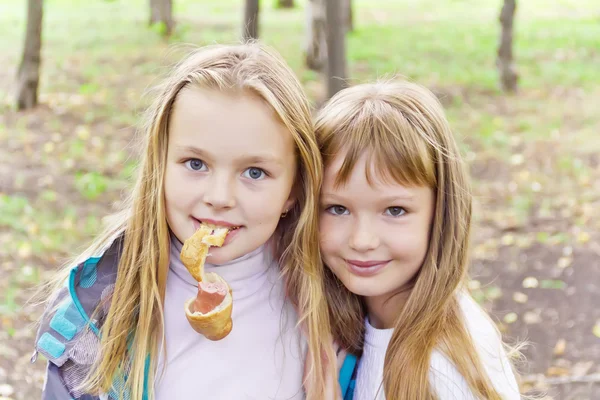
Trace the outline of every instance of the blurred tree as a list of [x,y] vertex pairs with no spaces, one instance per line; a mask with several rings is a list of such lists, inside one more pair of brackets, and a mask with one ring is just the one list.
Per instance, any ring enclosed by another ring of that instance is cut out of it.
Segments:
[[511,92],[515,92],[517,88],[518,75],[513,60],[513,25],[516,8],[516,0],[505,0],[499,18],[501,25],[501,30],[500,41],[498,51],[497,64],[500,76],[501,86],[504,91]]
[[294,8],[294,0],[277,0],[276,8]]
[[327,42],[327,93],[329,98],[342,89],[347,86],[346,49],[345,36],[347,28],[346,23],[347,20],[344,11],[345,6],[344,3],[348,0],[326,0]]
[[246,0],[244,16],[243,35],[244,40],[253,39],[257,39],[259,30],[259,0]]
[[27,21],[25,38],[22,59],[17,72],[17,108],[20,110],[29,109],[35,107],[38,101],[38,91],[41,60],[42,30],[43,4],[43,0],[28,0],[27,5]]
[[306,66],[310,69],[317,71],[321,71],[325,64],[327,56],[326,21],[326,17],[325,0],[309,0],[306,9],[306,18],[307,22],[306,29],[306,41],[305,46]]
[[174,21],[172,15],[173,0],[150,0],[150,16],[149,25],[152,26],[156,24],[162,24],[161,33],[165,36],[170,36],[172,32],[174,25]]
[[345,11],[347,19],[347,24],[346,22],[347,30],[350,32],[354,30],[353,15],[353,0],[346,0],[345,5],[346,9]]

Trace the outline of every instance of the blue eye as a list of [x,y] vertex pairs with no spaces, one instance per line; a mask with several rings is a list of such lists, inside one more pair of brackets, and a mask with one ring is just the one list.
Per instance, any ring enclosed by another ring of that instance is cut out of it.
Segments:
[[397,217],[405,214],[406,212],[407,211],[403,208],[401,207],[390,207],[386,209],[386,214],[391,216],[393,217]]
[[199,171],[206,167],[204,163],[204,162],[199,159],[190,159],[185,162],[185,166],[189,169],[195,171]]
[[331,214],[340,216],[341,215],[345,215],[348,211],[346,207],[338,205],[334,205],[329,207],[325,210]]
[[263,179],[266,175],[265,171],[259,168],[253,167],[251,167],[244,171],[244,172],[243,176],[253,180],[258,180]]

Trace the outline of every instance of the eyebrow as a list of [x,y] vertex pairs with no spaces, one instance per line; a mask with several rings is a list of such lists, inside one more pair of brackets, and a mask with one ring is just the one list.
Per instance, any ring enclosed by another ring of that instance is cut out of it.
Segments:
[[238,161],[243,164],[275,164],[282,165],[283,161],[279,158],[268,154],[262,155],[250,155],[239,159]]
[[[412,195],[405,194],[407,195],[393,196],[389,196],[381,198],[381,201],[387,203],[392,203],[398,201],[413,201],[415,197]],[[321,198],[331,199],[333,201],[341,201],[346,199],[346,197],[333,193],[324,192],[321,194]]]
[[405,201],[410,201],[414,200],[414,196],[413,195],[405,194],[406,195],[392,196],[384,197],[382,200],[386,202]]
[[200,157],[205,158],[203,157],[210,158],[210,155],[202,150],[196,147],[192,146],[188,146],[176,145],[175,148],[179,151],[188,153],[192,153]]
[[[254,155],[248,155],[240,158],[235,161],[241,164],[272,164],[283,165],[283,161],[279,158],[270,154],[258,154]],[[175,146],[177,150],[184,152],[192,153],[204,159],[212,160],[213,158],[209,153],[201,149],[194,146]]]

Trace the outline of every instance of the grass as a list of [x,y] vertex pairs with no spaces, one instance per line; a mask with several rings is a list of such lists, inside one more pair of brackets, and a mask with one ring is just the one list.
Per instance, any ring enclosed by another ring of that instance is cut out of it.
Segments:
[[[569,151],[557,157],[551,171],[568,179],[593,176],[581,156],[596,149],[593,144],[599,124],[594,105],[600,93],[600,28],[598,7],[593,0],[554,1],[551,5],[541,0],[520,3],[516,23],[515,53],[520,76],[520,95],[508,97],[499,92],[495,58],[499,29],[497,21],[500,1],[428,1],[355,0],[355,30],[348,35],[348,56],[351,81],[356,83],[398,74],[431,87],[444,96],[449,117],[469,158],[474,161],[495,159],[508,164],[526,156],[521,153],[541,141],[552,141],[557,134],[570,138]],[[14,137],[33,146],[42,141],[42,160],[67,175],[77,201],[105,202],[131,180],[135,166],[123,150],[129,138],[114,142],[104,140],[101,129],[124,129],[123,134],[137,124],[140,111],[148,101],[143,94],[187,48],[184,44],[201,45],[239,40],[243,2],[231,0],[207,1],[175,0],[177,27],[172,38],[165,40],[158,31],[147,28],[147,2],[141,0],[85,1],[50,0],[45,2],[43,60],[40,99],[59,113],[46,121],[41,133],[32,131],[25,119],[15,122],[10,132],[0,123],[0,138]],[[304,68],[303,54],[305,13],[303,1],[294,10],[276,10],[270,2],[264,2],[261,14],[261,39],[279,50],[299,76],[313,100],[319,101],[323,93],[320,74]],[[3,196],[3,207],[30,201],[29,213],[7,213],[0,225],[19,231],[23,218],[33,213],[46,238],[46,245],[33,245],[42,253],[65,239],[59,236],[61,221],[69,220],[65,213],[83,221],[97,216],[83,213],[77,208],[47,215],[37,205],[64,201],[67,195],[42,188],[34,198]],[[25,23],[25,0],[0,3],[0,61],[14,70],[19,58]],[[526,223],[537,200],[531,190],[522,190],[507,197],[508,208],[515,218]],[[0,73],[0,94],[4,94],[4,107],[10,107],[9,83],[14,77],[9,67]],[[94,231],[97,222],[87,222],[78,227],[84,232]],[[548,172],[535,165],[527,164],[537,178]],[[17,188],[27,180],[20,170],[14,179]],[[65,125],[65,116],[75,120]],[[477,184],[485,188],[485,180]],[[525,178],[524,186],[532,184]],[[544,209],[553,208],[545,202]]]
[[[441,98],[474,177],[475,207],[474,264],[511,266],[495,270],[472,291],[481,303],[512,295],[507,276],[513,266],[529,276],[537,276],[544,292],[565,290],[565,282],[553,276],[539,276],[533,258],[509,258],[539,246],[541,254],[561,254],[566,247],[578,254],[583,247],[600,243],[600,170],[597,155],[600,151],[598,104],[600,96],[600,11],[597,0],[530,0],[518,2],[514,54],[520,76],[518,95],[504,95],[499,89],[495,62],[501,0],[354,0],[355,30],[348,35],[347,45],[350,77],[353,84],[398,74],[432,88]],[[151,87],[186,50],[187,46],[240,41],[243,0],[174,0],[176,29],[169,41],[162,38],[160,30],[147,28],[148,4],[147,0],[45,0],[40,108],[32,112],[15,113],[12,92],[25,29],[26,0],[0,1],[0,177],[0,337],[5,331],[11,339],[19,329],[19,319],[34,318],[21,309],[25,295],[22,289],[34,285],[84,246],[99,229],[103,218],[119,200],[135,176],[136,160],[132,138]],[[315,104],[322,102],[324,90],[321,75],[304,67],[305,0],[292,10],[275,10],[272,0],[262,0],[260,39],[276,48],[295,71]],[[555,259],[543,267],[550,270]]]

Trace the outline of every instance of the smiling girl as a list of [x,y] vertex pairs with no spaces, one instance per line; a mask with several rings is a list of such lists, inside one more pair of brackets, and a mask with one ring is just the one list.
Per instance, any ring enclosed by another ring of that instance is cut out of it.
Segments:
[[[312,366],[306,376],[309,399],[322,399],[325,375],[320,355],[331,353],[328,317],[319,280],[312,279],[320,265],[317,238],[317,191],[321,181],[321,160],[313,133],[308,102],[295,75],[277,54],[256,43],[236,46],[213,46],[197,50],[180,62],[160,88],[158,97],[148,111],[143,137],[144,150],[135,187],[124,211],[66,273],[70,278],[59,284],[42,319],[35,349],[49,359],[43,399],[87,399],[305,399],[302,387],[305,358]],[[184,303],[198,292],[198,284],[179,259],[183,242],[195,232],[201,222],[230,229],[222,248],[212,248],[204,270],[216,272],[228,282],[233,292],[233,331],[221,341],[210,341],[192,329],[185,316]]]
[[338,92],[320,112],[316,120],[317,139],[324,157],[325,173],[321,197],[320,235],[322,256],[327,267],[325,271],[326,288],[335,338],[342,347],[362,356],[356,365],[353,356],[347,357],[341,372],[342,395],[347,399],[361,400],[388,399],[519,399],[518,386],[499,334],[492,322],[466,291],[467,260],[471,217],[471,195],[466,171],[441,105],[432,93],[423,87],[405,82],[360,85]]

